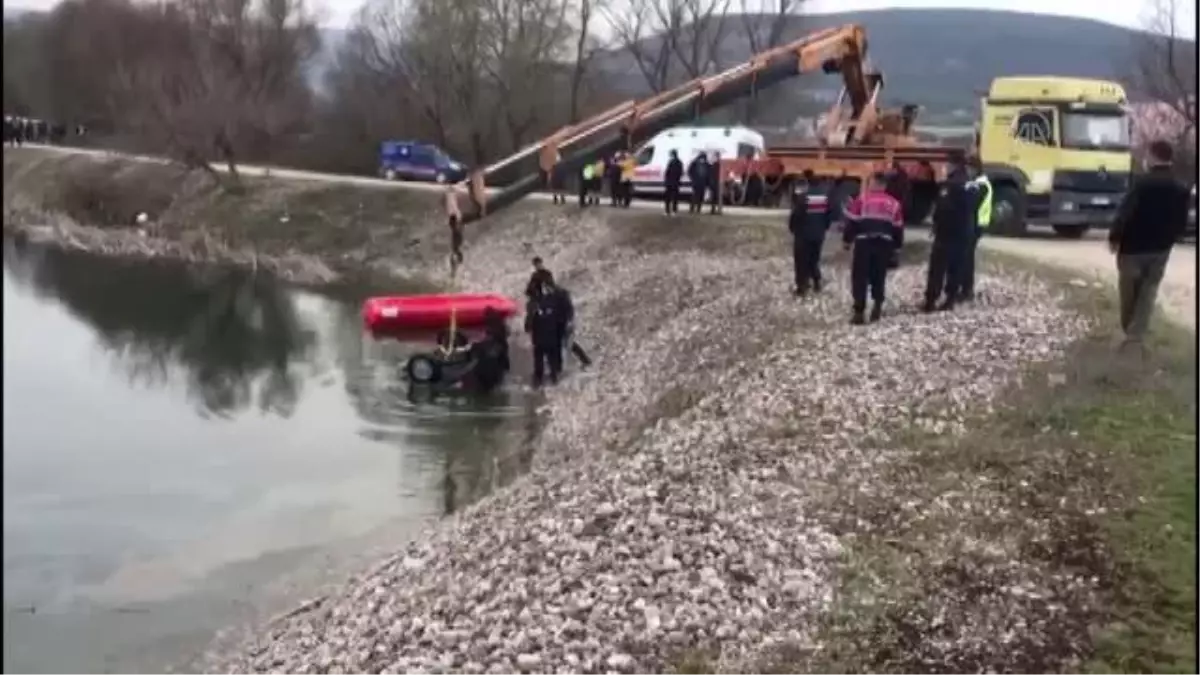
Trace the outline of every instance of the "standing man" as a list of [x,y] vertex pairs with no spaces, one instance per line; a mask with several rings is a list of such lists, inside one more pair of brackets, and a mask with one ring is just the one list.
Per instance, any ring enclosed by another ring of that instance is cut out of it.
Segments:
[[829,222],[828,196],[823,187],[816,184],[815,177],[811,170],[805,170],[793,196],[793,205],[789,220],[789,229],[793,237],[794,293],[797,297],[804,297],[810,288],[819,294],[822,286],[820,259]]
[[633,197],[633,182],[637,164],[636,159],[632,153],[625,153],[621,160],[620,165],[621,206],[628,209],[631,205]]
[[978,204],[976,211],[975,226],[968,239],[964,254],[964,263],[959,285],[955,292],[955,299],[960,302],[969,302],[974,300],[977,250],[979,241],[989,227],[992,213],[992,185],[984,172],[980,158],[974,154],[967,163],[972,178],[969,183]]
[[676,150],[671,150],[669,156],[670,158],[666,166],[664,174],[664,199],[665,211],[667,215],[677,215],[681,182],[684,171],[683,163],[679,158]]
[[590,202],[590,192],[592,188],[594,167],[590,162],[581,167],[580,173],[579,196],[579,202],[580,208],[586,208]]
[[886,277],[892,252],[903,244],[903,215],[900,203],[886,192],[888,177],[885,173],[875,173],[862,193],[847,204],[844,214],[845,222],[843,241],[846,249],[853,249],[851,268],[853,307],[852,324],[863,324],[868,289],[874,302],[868,319],[873,323],[882,317],[882,306],[886,298]]
[[563,365],[562,324],[560,313],[560,298],[554,291],[553,282],[547,281],[537,287],[527,305],[524,330],[531,336],[534,361],[533,386],[540,387],[544,380],[548,369],[551,383],[556,383],[560,377]]
[[547,176],[549,185],[552,195],[553,204],[566,204],[566,197],[562,188],[563,178],[557,169],[558,164],[561,160],[561,154],[555,149],[554,156],[555,165],[551,169]]
[[448,226],[450,231],[451,247],[450,264],[453,273],[463,261],[462,245],[463,247],[462,217],[457,198],[457,191],[454,184],[448,184],[444,191],[444,208],[447,216]]
[[[933,235],[922,312],[953,309],[964,265],[964,257],[975,228],[974,219],[977,206],[974,196],[976,190],[968,184],[964,155],[956,150],[949,158],[947,176],[935,207],[932,231]],[[939,307],[937,302],[945,293],[944,302]]]
[[710,214],[715,215],[721,213],[723,206],[723,198],[722,191],[724,175],[721,166],[721,157],[719,152],[714,152],[713,159],[709,166],[708,185],[708,189],[710,193]]
[[1186,228],[1190,198],[1188,188],[1172,175],[1173,150],[1169,143],[1159,140],[1150,145],[1146,172],[1136,180],[1120,206],[1116,219],[1109,233],[1109,247],[1117,256],[1121,328],[1126,336],[1121,348],[1141,346],[1155,306],[1158,289],[1166,269],[1172,248]]
[[700,152],[689,165],[687,170],[691,190],[689,206],[689,213],[697,214],[701,212],[704,197],[708,183],[708,168],[707,158],[704,152]]
[[622,202],[623,198],[621,191],[621,168],[620,163],[623,159],[623,153],[618,152],[611,156],[605,166],[605,177],[608,187],[610,202],[610,206],[617,207]]

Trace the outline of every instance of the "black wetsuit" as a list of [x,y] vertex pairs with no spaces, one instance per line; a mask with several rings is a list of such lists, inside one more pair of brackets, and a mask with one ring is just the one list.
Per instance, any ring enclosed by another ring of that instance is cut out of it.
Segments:
[[561,299],[551,290],[543,287],[528,301],[525,322],[525,329],[530,335],[533,346],[534,367],[533,380],[534,386],[540,386],[544,380],[548,369],[551,382],[557,382],[563,368],[563,322],[561,318]]

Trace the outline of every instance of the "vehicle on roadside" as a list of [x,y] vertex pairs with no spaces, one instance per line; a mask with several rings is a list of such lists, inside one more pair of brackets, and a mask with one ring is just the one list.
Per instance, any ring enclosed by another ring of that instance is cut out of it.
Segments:
[[[670,157],[670,151],[675,150],[685,167],[703,151],[710,160],[718,154],[723,160],[740,159],[752,160],[760,156],[765,150],[765,141],[762,134],[745,127],[711,127],[679,126],[659,133],[639,149],[635,155],[636,164],[633,183],[635,192],[639,194],[660,194],[664,191],[663,176]],[[691,193],[690,181],[685,172],[679,191],[686,195]]]
[[388,180],[400,180],[443,183],[458,183],[467,177],[467,167],[451,158],[448,154],[436,145],[414,141],[384,141],[380,146],[379,175]]
[[1190,192],[1190,198],[1191,202],[1189,208],[1184,236],[1195,238],[1200,234],[1197,223],[1197,187],[1194,183]]

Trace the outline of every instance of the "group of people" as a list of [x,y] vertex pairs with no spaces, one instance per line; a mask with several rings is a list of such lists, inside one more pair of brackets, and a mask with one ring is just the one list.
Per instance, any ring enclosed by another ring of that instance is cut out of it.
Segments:
[[667,215],[677,215],[683,178],[686,172],[690,188],[689,213],[698,214],[702,212],[706,194],[709,198],[710,214],[721,213],[723,201],[723,183],[720,167],[720,154],[715,151],[711,163],[705,152],[701,152],[685,167],[676,150],[672,149],[669,154],[669,159],[664,171],[664,210]]
[[[65,142],[68,134],[68,125],[49,121],[16,115],[5,115],[4,122],[4,142],[14,148],[25,143],[47,143],[60,144]],[[76,125],[74,129],[75,136],[80,137],[84,136],[87,130],[81,125]]]
[[[852,324],[872,323],[882,318],[888,270],[898,265],[898,253],[904,242],[904,204],[908,177],[898,165],[889,172],[878,172],[870,178],[856,197],[845,199],[844,182],[818,183],[811,171],[806,171],[795,190],[788,226],[793,237],[794,293],[800,297],[822,290],[821,255],[828,230],[836,224],[841,227],[843,247],[851,251]],[[977,158],[968,159],[960,152],[950,157],[947,176],[933,213],[933,239],[922,311],[948,310],[974,298],[975,256],[978,241],[991,222],[992,188]],[[872,303],[867,314],[868,295]]]
[[[586,164],[580,169],[579,184],[579,204],[581,208],[599,204],[602,194],[607,192],[611,206],[628,208],[632,203],[634,191],[633,184],[636,160],[632,154],[627,152],[618,152],[607,158]],[[559,181],[551,180],[552,201],[557,204],[566,204],[566,196]]]

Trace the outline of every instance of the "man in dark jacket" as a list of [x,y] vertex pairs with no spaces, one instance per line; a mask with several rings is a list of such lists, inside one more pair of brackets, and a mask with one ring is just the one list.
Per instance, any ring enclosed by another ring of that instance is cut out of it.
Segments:
[[677,215],[680,193],[680,187],[684,171],[683,163],[679,158],[676,150],[671,150],[664,174],[664,198],[665,212],[669,215]]
[[[975,214],[978,206],[976,192],[969,184],[964,155],[959,151],[951,155],[947,174],[934,210],[931,248],[922,311],[931,312],[936,309],[951,310],[955,303],[954,294],[960,286],[960,279],[971,239],[975,231]],[[945,298],[939,308],[937,302],[944,294]]]
[[903,244],[903,219],[901,206],[893,197],[885,192],[887,174],[876,173],[861,194],[847,204],[844,214],[843,242],[847,249],[853,248],[851,264],[851,279],[853,302],[852,324],[865,323],[864,313],[869,289],[873,302],[869,320],[875,322],[882,318],[882,307],[886,297],[886,277],[892,251]]
[[793,197],[793,206],[789,218],[789,230],[793,236],[794,294],[799,297],[806,296],[811,284],[812,291],[820,292],[822,284],[820,260],[825,237],[830,222],[829,215],[828,194],[824,187],[817,184],[812,170],[806,170]]
[[1109,235],[1109,247],[1117,256],[1121,327],[1126,336],[1125,345],[1140,345],[1147,330],[1156,301],[1158,289],[1168,264],[1172,247],[1186,228],[1190,198],[1188,188],[1172,175],[1173,152],[1171,145],[1162,140],[1150,144],[1147,171],[1137,179],[1123,201]]
[[722,203],[723,199],[722,191],[723,183],[723,173],[721,169],[721,160],[720,153],[714,153],[712,161],[709,165],[707,188],[710,198],[710,213],[714,215],[721,213],[723,205]]
[[705,153],[701,152],[688,166],[687,171],[691,189],[691,198],[689,204],[689,213],[697,214],[702,211],[703,200],[708,184],[709,167]]
[[531,337],[534,361],[533,384],[536,388],[542,385],[548,368],[551,383],[556,383],[560,377],[563,365],[563,321],[561,315],[561,301],[552,282],[547,281],[538,286],[527,304],[524,329]]

